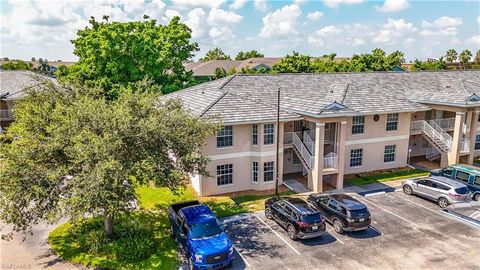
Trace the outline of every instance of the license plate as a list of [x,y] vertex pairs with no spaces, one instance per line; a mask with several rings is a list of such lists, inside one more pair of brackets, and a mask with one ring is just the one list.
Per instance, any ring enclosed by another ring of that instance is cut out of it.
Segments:
[[359,219],[360,221],[361,222],[365,221],[365,218],[361,218]]
[[313,225],[312,230],[317,230],[318,228],[318,226],[314,226]]

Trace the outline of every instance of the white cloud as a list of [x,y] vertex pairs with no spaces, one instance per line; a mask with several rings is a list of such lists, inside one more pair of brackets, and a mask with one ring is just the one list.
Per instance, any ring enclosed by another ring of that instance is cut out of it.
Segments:
[[413,24],[406,21],[402,19],[396,20],[392,19],[388,19],[387,23],[383,25],[379,33],[373,40],[374,43],[391,44],[400,41],[401,38],[410,33],[418,31],[417,29]]
[[217,8],[221,6],[221,5],[225,3],[225,0],[172,0],[172,3],[177,6],[188,9],[189,8],[201,7],[210,8]]
[[407,9],[410,5],[408,2],[408,0],[385,0],[383,5],[381,6],[375,6],[375,7],[378,11],[385,12],[394,12],[401,11]]
[[477,21],[480,27],[480,16],[478,16],[477,19]]
[[329,7],[332,8],[339,8],[337,7],[341,4],[358,4],[364,2],[364,0],[323,0],[324,4]]
[[239,23],[242,19],[243,17],[233,12],[226,11],[221,9],[214,8],[210,10],[208,18],[207,17],[207,22],[211,25],[216,26],[228,24],[235,24]]
[[459,26],[463,24],[463,22],[462,18],[456,17],[454,18],[446,16],[443,16],[431,22],[427,21],[422,21],[422,27],[427,28],[434,27],[432,28],[437,28],[454,27]]
[[293,4],[291,5],[287,5],[273,12],[268,13],[263,19],[263,26],[260,32],[259,36],[262,37],[283,36],[296,35],[298,34],[297,28],[298,30],[297,19],[301,16],[301,11],[298,5]]
[[213,44],[217,45],[221,43],[222,45],[226,42],[232,42],[235,38],[235,36],[230,28],[221,26],[216,26],[211,28],[209,32],[209,36],[212,40]]
[[234,0],[232,4],[231,3],[229,7],[232,9],[239,9],[241,8],[246,4],[247,0]]
[[465,43],[469,45],[480,46],[480,35],[476,35],[474,36],[473,36],[467,39]]
[[357,23],[352,25],[341,25],[337,26],[331,25],[326,26],[318,30],[313,34],[308,37],[308,42],[312,45],[318,47],[324,47],[335,48],[340,45],[357,46],[365,45],[367,40],[374,36],[374,33],[369,26]]
[[415,43],[415,39],[411,38],[406,38],[403,42],[404,45],[408,48],[409,48]]
[[315,12],[310,12],[307,14],[307,18],[312,21],[316,21],[323,17],[325,15],[322,12],[318,11],[313,11]]
[[192,31],[192,37],[194,38],[198,38],[203,37],[206,33],[205,31],[207,27],[206,24],[206,12],[201,8],[195,8],[188,13],[186,22],[185,23]]
[[181,17],[181,14],[176,10],[171,9],[167,9],[165,12],[165,17],[169,20],[170,20],[174,17],[176,16]]
[[254,8],[259,11],[264,12],[266,12],[268,10],[267,1],[265,0],[254,0]]

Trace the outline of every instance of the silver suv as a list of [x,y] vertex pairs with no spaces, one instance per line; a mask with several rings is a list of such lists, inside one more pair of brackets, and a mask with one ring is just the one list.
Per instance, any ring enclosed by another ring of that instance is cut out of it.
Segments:
[[470,193],[466,185],[448,178],[440,176],[430,176],[428,177],[404,180],[402,186],[405,194],[410,195],[414,194],[436,201],[441,208],[445,208],[451,203],[468,201]]

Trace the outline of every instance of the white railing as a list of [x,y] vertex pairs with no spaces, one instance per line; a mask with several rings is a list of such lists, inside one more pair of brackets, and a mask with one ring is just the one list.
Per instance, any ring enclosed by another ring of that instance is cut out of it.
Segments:
[[294,134],[293,132],[292,137],[293,144],[295,147],[299,152],[301,156],[306,163],[309,168],[312,169],[314,168],[314,161],[315,157],[311,155],[306,147],[300,139],[298,135],[295,132]]
[[292,144],[293,142],[293,136],[294,132],[285,132],[283,138],[283,143],[286,144]]
[[445,118],[441,119],[433,119],[428,121],[430,125],[433,121],[435,123],[443,129],[445,130],[449,130],[454,128],[455,120],[455,118]]
[[442,129],[437,125],[439,124],[433,123],[434,127],[424,120],[419,120],[417,121],[412,121],[410,129],[412,132],[419,131],[423,132],[426,135],[436,143],[438,147],[445,151],[450,151],[452,144],[452,137]]
[[324,161],[323,168],[326,169],[337,169],[338,167],[338,154],[331,152],[324,156]]
[[307,134],[308,134],[309,137],[314,141],[316,137],[315,138],[316,131],[314,130],[307,130],[303,132]]
[[426,154],[426,159],[433,160],[441,156],[441,154],[437,149],[433,147],[429,147],[428,149],[427,147]]
[[1,109],[3,110],[0,110],[0,119],[3,120],[9,120],[13,119],[13,117],[12,110],[5,109]]
[[463,139],[461,143],[460,152],[470,152],[470,141],[467,139]]
[[314,139],[311,138],[308,132],[304,132],[303,137],[303,141],[305,145],[309,151],[312,156],[316,155],[315,154],[315,143]]

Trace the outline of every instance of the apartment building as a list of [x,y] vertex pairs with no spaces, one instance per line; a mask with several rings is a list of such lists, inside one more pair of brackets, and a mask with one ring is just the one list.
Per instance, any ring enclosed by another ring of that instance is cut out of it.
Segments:
[[[342,188],[344,175],[402,167],[406,166],[410,158],[415,157],[436,161],[441,166],[458,162],[472,164],[475,157],[480,156],[480,71],[441,71],[437,72],[383,72],[361,73],[237,75],[202,84],[167,95],[162,98],[180,98],[185,108],[200,118],[212,118],[222,122],[223,127],[216,135],[207,139],[203,153],[210,158],[207,168],[210,173],[208,177],[196,175],[191,177],[192,185],[203,196],[246,190],[266,190],[275,188],[276,137],[279,136],[280,145],[279,166],[280,184],[284,175],[295,173],[306,177],[309,189],[319,192],[329,188]],[[280,88],[280,133],[276,133],[277,92]]]

